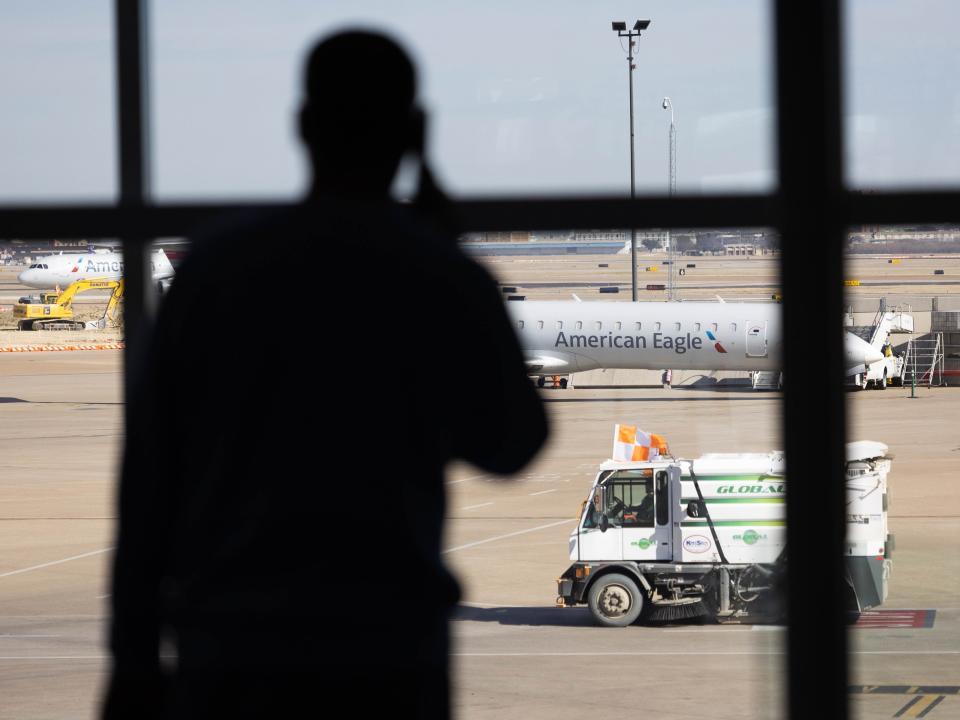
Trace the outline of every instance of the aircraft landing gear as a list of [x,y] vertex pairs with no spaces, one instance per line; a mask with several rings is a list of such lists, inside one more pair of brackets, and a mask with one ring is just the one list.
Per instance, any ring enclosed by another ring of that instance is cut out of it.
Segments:
[[542,389],[545,385],[545,377],[543,376],[539,376],[537,380],[537,386]]

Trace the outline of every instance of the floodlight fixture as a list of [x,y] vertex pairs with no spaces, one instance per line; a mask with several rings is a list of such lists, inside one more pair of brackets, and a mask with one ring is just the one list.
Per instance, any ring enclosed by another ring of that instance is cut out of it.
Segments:
[[[627,30],[626,23],[622,21],[612,21],[612,30],[617,33],[619,38],[628,38],[627,48],[623,48],[627,55],[628,69],[630,118],[629,123],[630,153],[630,193],[631,199],[636,198],[635,185],[634,127],[633,104],[633,73],[635,69],[633,52],[636,46],[635,38],[639,38],[642,31],[646,30],[652,22],[648,19],[643,20],[637,20],[631,30]],[[636,228],[631,228],[631,273],[632,299],[635,303],[638,299],[637,278],[637,261]]]

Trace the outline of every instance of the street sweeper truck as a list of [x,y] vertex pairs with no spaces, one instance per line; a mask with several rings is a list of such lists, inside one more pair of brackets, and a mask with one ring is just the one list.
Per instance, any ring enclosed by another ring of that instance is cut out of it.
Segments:
[[[558,606],[587,605],[599,625],[626,626],[638,621],[664,621],[707,616],[722,622],[773,622],[783,617],[777,587],[786,570],[785,479],[783,454],[777,451],[763,454],[714,453],[691,460],[671,458],[661,437],[635,432],[647,445],[635,445],[628,458],[603,462],[569,539],[570,566],[558,580]],[[854,613],[880,605],[887,596],[893,540],[887,525],[887,477],[891,464],[886,444],[864,441],[846,445],[846,602]]]

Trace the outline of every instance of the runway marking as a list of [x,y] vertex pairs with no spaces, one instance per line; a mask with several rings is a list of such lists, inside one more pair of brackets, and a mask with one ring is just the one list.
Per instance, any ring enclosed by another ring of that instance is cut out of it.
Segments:
[[485,544],[492,542],[557,526],[563,524],[575,522],[575,519],[566,519],[560,521],[510,533],[454,547],[443,551],[442,554],[445,554]]
[[875,628],[932,628],[934,623],[936,614],[936,610],[894,610],[889,610],[864,611],[853,625],[854,628],[864,629]]
[[550,493],[558,491],[555,487],[554,489],[552,489],[531,493],[530,492],[529,496],[535,496]]
[[901,695],[905,694],[918,695],[960,695],[960,686],[916,686],[894,685],[859,685],[849,687],[850,694],[896,694]]
[[896,718],[904,716],[921,718],[926,716],[931,711],[941,702],[945,699],[945,695],[918,695],[913,698],[892,717]]
[[462,507],[461,510],[469,510],[481,507],[489,506],[495,504],[491,501],[486,503]]
[[113,546],[102,549],[49,562],[21,569],[0,573],[0,578],[7,577],[40,569],[61,564],[75,560],[105,553],[114,550]]
[[479,479],[489,477],[485,474],[480,474],[482,475],[477,475],[459,479],[457,480],[448,481],[444,484],[449,485],[456,484],[471,480]]
[[0,661],[6,660],[19,661],[42,660],[110,660],[110,656],[102,655],[91,655],[89,656],[0,656]]
[[[494,653],[452,653],[452,655],[462,657],[617,657],[676,656],[680,657],[693,656],[785,656],[785,651],[764,650],[754,651],[747,651],[635,651],[613,652],[546,652],[538,653],[534,652]],[[959,655],[960,651],[850,651],[848,655]]]

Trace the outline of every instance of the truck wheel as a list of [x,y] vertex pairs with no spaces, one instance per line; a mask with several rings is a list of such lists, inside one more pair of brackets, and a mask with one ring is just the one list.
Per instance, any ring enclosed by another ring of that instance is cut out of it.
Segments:
[[621,574],[612,573],[598,578],[589,591],[588,602],[592,615],[599,624],[611,627],[625,627],[634,623],[639,617],[644,605],[644,597],[633,579]]

